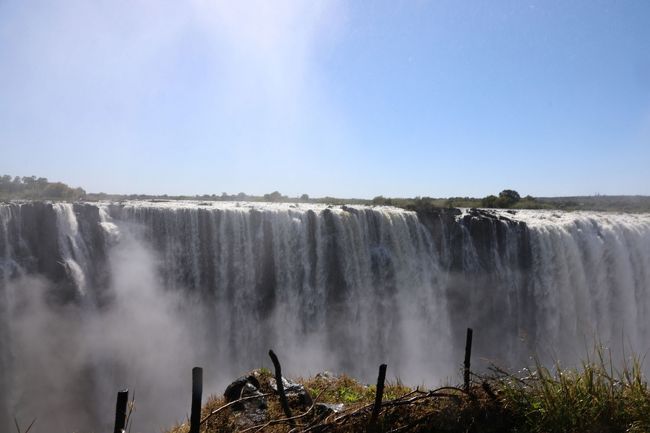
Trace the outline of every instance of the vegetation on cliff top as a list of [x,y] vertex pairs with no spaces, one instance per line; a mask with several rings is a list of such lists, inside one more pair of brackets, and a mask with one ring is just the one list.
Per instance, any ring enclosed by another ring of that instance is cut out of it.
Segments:
[[12,177],[8,175],[4,175],[0,177],[0,200],[26,199],[27,200],[62,200],[73,201],[85,197],[86,193],[82,188],[72,188],[65,184],[60,182],[51,182],[46,178],[33,176],[27,177]]
[[[515,374],[507,373],[493,366],[488,377],[475,375],[469,393],[458,387],[444,387],[433,390],[407,387],[399,383],[387,383],[376,432],[414,432],[549,433],[637,433],[650,431],[650,393],[638,359],[634,358],[620,370],[615,370],[605,350],[598,350],[593,359],[586,362],[578,369],[563,369],[557,366],[551,371],[539,365]],[[366,432],[375,395],[375,386],[364,385],[346,376],[325,377],[319,376],[298,380],[309,392],[313,400],[311,405],[296,405],[292,407],[296,425],[293,429],[280,408],[277,396],[268,385],[270,371],[256,370],[262,390],[268,400],[268,415],[264,422],[254,425],[241,423],[242,412],[235,411],[220,397],[212,397],[203,409],[201,433],[234,432]],[[337,412],[323,413],[313,409],[317,403],[340,403],[344,406]],[[167,433],[188,433],[189,427],[187,423],[172,427]]]
[[503,190],[497,195],[489,195],[483,198],[463,197],[435,198],[431,197],[393,198],[378,196],[371,200],[354,198],[318,197],[310,197],[307,193],[293,198],[276,191],[259,196],[244,193],[230,194],[174,195],[128,194],[87,193],[84,189],[71,187],[61,182],[50,182],[47,178],[32,176],[24,177],[5,175],[0,177],[0,201],[17,200],[54,200],[73,201],[77,200],[96,201],[147,200],[185,200],[218,201],[278,202],[299,203],[316,203],[332,205],[358,204],[369,205],[394,206],[410,210],[421,211],[450,208],[482,208],[527,209],[586,210],[597,211],[650,212],[650,196],[605,196],[601,195],[568,197],[535,197],[528,195],[521,197],[517,191],[510,189]]

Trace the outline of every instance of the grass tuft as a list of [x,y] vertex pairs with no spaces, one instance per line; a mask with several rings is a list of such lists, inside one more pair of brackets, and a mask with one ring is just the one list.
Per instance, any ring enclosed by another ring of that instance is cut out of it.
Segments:
[[[382,408],[378,422],[378,432],[430,432],[465,433],[470,432],[493,433],[650,433],[650,395],[647,382],[642,372],[642,359],[633,356],[625,362],[620,370],[615,370],[610,353],[599,348],[579,368],[567,369],[557,364],[550,369],[536,362],[534,366],[517,374],[511,374],[495,367],[489,376],[475,376],[469,393],[452,386],[432,390],[412,389],[398,381],[386,384]],[[344,403],[343,412],[319,418],[311,407],[293,408],[294,415],[299,416],[297,431],[338,432],[365,432],[375,396],[375,386],[362,384],[349,376],[319,376],[294,380],[303,384],[317,403]],[[269,417],[275,421],[247,430],[277,433],[290,431],[276,397],[268,386],[269,373],[257,369],[263,393],[268,393]],[[237,423],[237,415],[228,408],[207,419],[201,431],[206,433],[244,431]],[[212,397],[203,409],[203,418],[224,405],[223,399]],[[189,429],[187,423],[173,427],[168,433],[186,433]]]

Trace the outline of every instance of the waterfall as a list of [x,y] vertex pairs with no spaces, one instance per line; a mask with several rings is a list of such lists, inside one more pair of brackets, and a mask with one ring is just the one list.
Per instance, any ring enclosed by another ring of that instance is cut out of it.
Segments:
[[83,296],[86,290],[86,281],[84,269],[87,269],[87,254],[84,241],[81,236],[77,219],[72,206],[66,203],[56,203],[52,205],[55,212],[57,225],[59,250],[61,255],[62,263],[66,270],[66,272],[72,279],[80,295]]
[[[128,201],[120,203],[0,203],[0,385],[9,390],[0,400],[0,429],[17,413],[24,417],[54,405],[64,417],[49,425],[49,431],[107,427],[114,390],[137,383],[142,430],[158,428],[184,416],[186,400],[173,390],[183,388],[182,375],[195,363],[206,367],[207,389],[219,394],[225,382],[249,369],[267,365],[266,353],[270,347],[282,354],[287,373],[310,374],[326,368],[371,380],[379,363],[387,362],[391,374],[407,383],[436,385],[447,377],[454,381],[461,361],[465,327],[474,327],[475,359],[487,358],[505,367],[523,368],[534,353],[544,360],[577,361],[596,339],[616,349],[623,347],[644,355],[650,330],[650,216],[591,212],[444,210],[417,213],[389,207],[265,203]],[[72,387],[66,375],[86,378],[72,400],[54,404],[58,393]],[[45,399],[37,383],[25,383],[36,376],[53,395]],[[81,405],[90,416],[75,418],[74,405]]]
[[530,230],[533,268],[529,278],[537,311],[534,318],[537,325],[537,341],[555,349],[558,355],[572,351],[585,336],[599,339],[611,346],[629,345],[641,354],[648,350],[647,339],[650,328],[649,302],[650,298],[650,218],[646,215],[538,212],[527,211],[517,214]]
[[397,368],[402,364],[414,364],[431,357],[420,349],[441,350],[448,344],[443,272],[441,273],[439,255],[430,234],[413,213],[390,208],[328,208],[324,206],[250,205],[180,206],[176,203],[162,204],[134,203],[120,208],[118,218],[144,227],[145,236],[158,253],[159,271],[167,287],[192,293],[210,304],[219,337],[214,339],[217,351],[230,353],[231,359],[223,359],[226,366],[255,355],[262,361],[270,343],[299,349],[315,344],[332,358],[332,365],[354,374],[361,371],[359,360],[366,359],[373,364],[385,359]]

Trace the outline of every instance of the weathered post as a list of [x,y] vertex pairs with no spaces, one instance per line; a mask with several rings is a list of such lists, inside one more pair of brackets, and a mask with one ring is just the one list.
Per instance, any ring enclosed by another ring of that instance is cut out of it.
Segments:
[[465,349],[464,368],[464,388],[467,393],[470,389],[470,363],[472,344],[473,332],[472,328],[467,328],[466,343]]
[[123,389],[125,390],[118,391],[116,405],[115,420],[114,429],[114,433],[122,433],[125,428],[126,416],[128,400],[128,389]]
[[378,417],[381,407],[383,397],[384,387],[387,365],[382,363],[379,368],[379,372],[377,381],[376,392],[375,400],[372,412],[367,431],[370,432],[374,432],[376,429],[376,425]]
[[192,397],[190,421],[190,433],[199,433],[201,414],[202,386],[203,370],[199,367],[194,367],[192,370]]
[[284,389],[282,378],[281,367],[280,363],[275,353],[271,350],[269,350],[269,355],[271,359],[274,366],[275,371],[275,375],[277,390],[279,395],[280,401],[281,406],[287,418],[290,418],[289,422],[292,428],[295,427],[295,421],[291,419],[292,415],[288,402]]

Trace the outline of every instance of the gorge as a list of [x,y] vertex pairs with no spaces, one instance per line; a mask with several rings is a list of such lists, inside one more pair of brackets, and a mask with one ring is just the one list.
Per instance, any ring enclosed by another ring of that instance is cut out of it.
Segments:
[[196,364],[206,368],[207,391],[221,392],[226,381],[247,370],[269,364],[265,355],[270,347],[285,357],[287,374],[308,374],[323,370],[341,371],[370,381],[379,363],[388,363],[390,374],[406,383],[434,385],[446,380],[457,381],[466,327],[475,328],[474,356],[510,369],[526,366],[534,355],[544,362],[576,362],[598,341],[618,353],[629,350],[644,355],[650,331],[650,214],[506,210],[445,209],[416,212],[382,206],[170,201],[129,201],[113,203],[16,202],[0,204],[0,387],[0,430],[8,432],[15,418],[40,420],[34,431],[52,432],[109,429],[115,391],[126,386],[136,391],[136,430],[151,431],[183,418],[189,402],[189,369]]

